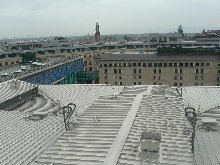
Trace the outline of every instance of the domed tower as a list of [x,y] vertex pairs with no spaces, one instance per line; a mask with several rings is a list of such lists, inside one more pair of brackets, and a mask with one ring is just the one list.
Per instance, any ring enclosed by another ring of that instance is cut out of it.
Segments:
[[183,32],[182,25],[179,25],[178,29],[178,33],[182,35],[182,38],[184,36]]
[[96,42],[100,42],[100,38],[99,25],[97,21],[96,26],[96,30],[95,28],[96,31],[95,36],[95,40]]

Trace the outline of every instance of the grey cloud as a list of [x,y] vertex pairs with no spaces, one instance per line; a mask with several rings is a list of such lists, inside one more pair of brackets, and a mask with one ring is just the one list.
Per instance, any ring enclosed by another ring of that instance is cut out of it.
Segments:
[[[39,36],[55,34],[72,35],[85,34],[89,33],[94,34],[94,25],[96,21],[100,22],[101,33],[118,33],[161,32],[175,31],[179,24],[183,25],[185,31],[191,32],[194,29],[209,29],[213,27],[220,28],[220,22],[217,22],[220,9],[220,0],[0,0],[0,11],[1,32],[0,37],[5,36],[37,35]],[[16,24],[19,24],[20,30],[16,29]]]

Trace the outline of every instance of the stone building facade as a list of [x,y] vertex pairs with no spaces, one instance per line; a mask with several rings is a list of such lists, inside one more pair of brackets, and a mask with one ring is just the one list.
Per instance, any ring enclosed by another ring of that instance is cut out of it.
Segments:
[[147,54],[109,54],[104,56],[99,61],[99,84],[125,85],[158,85],[181,86],[215,86],[220,84],[220,57],[217,55],[200,55],[196,54],[190,55],[169,55]]

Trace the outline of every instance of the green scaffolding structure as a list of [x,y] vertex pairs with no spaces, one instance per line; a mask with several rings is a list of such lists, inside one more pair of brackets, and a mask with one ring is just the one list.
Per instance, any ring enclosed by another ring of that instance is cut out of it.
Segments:
[[97,71],[90,71],[88,72],[82,71],[76,73],[72,73],[68,75],[58,83],[61,84],[87,84],[98,83],[99,77],[99,72]]
[[77,77],[76,79],[77,74],[74,72],[68,75],[63,79],[58,83],[60,84],[77,84]]
[[84,72],[77,72],[77,82],[81,84],[87,84],[98,83],[99,77],[99,72],[97,71],[92,71],[86,72],[82,71]]

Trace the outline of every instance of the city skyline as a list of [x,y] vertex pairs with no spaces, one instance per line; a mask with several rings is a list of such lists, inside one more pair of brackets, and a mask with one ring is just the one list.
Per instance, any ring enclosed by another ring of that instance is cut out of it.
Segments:
[[100,25],[100,30],[101,34],[131,34],[159,32],[163,33],[176,31],[180,23],[183,27],[184,32],[188,33],[195,32],[200,32],[204,29],[208,30],[215,29],[220,29],[220,24],[218,21],[218,12],[220,7],[220,1],[216,0],[206,1],[208,0],[196,0],[192,1],[188,0],[181,1],[177,0],[152,0],[92,0],[40,0],[31,1],[25,0],[13,0],[9,1],[5,0],[0,0],[1,5],[0,8],[1,27],[0,38],[26,37],[61,36],[76,36],[89,34],[91,35],[95,34],[95,23],[98,21]]

